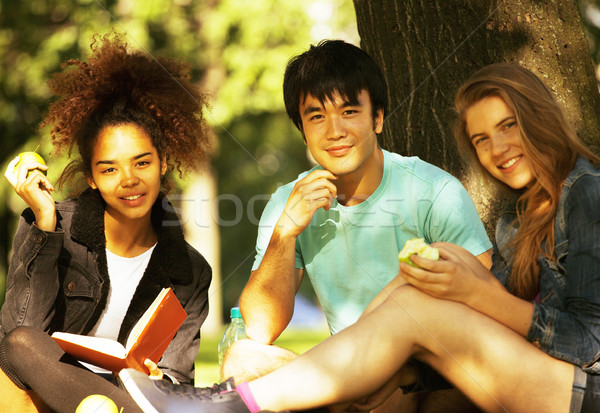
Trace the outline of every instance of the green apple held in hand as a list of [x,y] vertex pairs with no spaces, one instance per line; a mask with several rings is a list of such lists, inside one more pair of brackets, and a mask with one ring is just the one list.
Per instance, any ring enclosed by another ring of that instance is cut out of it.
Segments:
[[[18,175],[19,169],[21,165],[28,164],[36,162],[46,166],[46,164],[44,160],[37,152],[33,151],[23,152],[18,155],[19,161],[15,165],[13,174],[16,178]],[[41,173],[46,175],[46,171],[43,171],[39,169],[35,169],[28,172],[27,177],[33,173]]]
[[421,257],[431,260],[437,261],[439,258],[439,250],[436,248],[429,245],[425,242],[423,238],[415,238],[407,241],[402,249],[399,253],[398,258],[400,262],[404,262],[415,267],[419,267],[411,261],[410,258],[411,255],[416,254]]

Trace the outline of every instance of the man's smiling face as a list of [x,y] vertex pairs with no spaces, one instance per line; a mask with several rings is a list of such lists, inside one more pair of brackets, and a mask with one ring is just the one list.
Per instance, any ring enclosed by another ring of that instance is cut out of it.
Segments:
[[338,93],[334,93],[332,99],[323,102],[309,94],[300,103],[300,114],[302,122],[302,130],[309,150],[317,163],[337,176],[342,177],[349,174],[357,173],[366,174],[372,162],[376,160],[378,155],[377,134],[381,132],[383,124],[383,110],[379,111],[374,119],[370,97],[368,91],[364,90],[357,95],[357,102],[352,102]]

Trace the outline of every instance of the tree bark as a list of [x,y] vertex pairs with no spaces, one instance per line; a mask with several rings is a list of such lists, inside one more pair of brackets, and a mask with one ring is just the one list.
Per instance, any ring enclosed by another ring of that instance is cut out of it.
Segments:
[[380,143],[382,147],[406,155],[415,155],[450,172],[461,180],[473,198],[488,232],[492,237],[497,216],[509,194],[484,182],[469,166],[461,162],[451,133],[454,120],[453,101],[456,90],[474,71],[488,64],[502,61],[519,63],[537,74],[553,92],[577,130],[582,140],[591,146],[597,146],[600,140],[600,100],[588,43],[584,32],[577,0],[498,0],[488,1],[466,0],[354,0],[361,46],[377,60],[386,74],[389,84],[390,108]]

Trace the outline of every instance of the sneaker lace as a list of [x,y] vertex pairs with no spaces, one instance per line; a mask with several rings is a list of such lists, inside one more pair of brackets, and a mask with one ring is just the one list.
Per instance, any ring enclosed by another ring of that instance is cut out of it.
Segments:
[[220,393],[229,392],[235,390],[234,379],[231,377],[221,383],[216,383],[211,387],[202,388],[201,391],[203,392],[205,391],[207,395],[220,394]]
[[214,395],[217,395],[235,390],[235,385],[232,377],[221,383],[216,383],[211,387],[197,388],[191,385],[185,385],[173,386],[162,381],[158,381],[154,384],[164,392],[170,394],[176,394],[179,396],[195,398],[209,398]]

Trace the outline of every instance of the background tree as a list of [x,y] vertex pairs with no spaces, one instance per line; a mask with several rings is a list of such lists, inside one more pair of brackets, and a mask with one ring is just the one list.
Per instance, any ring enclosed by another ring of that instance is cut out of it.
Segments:
[[[378,60],[390,81],[391,110],[386,119],[387,124],[380,142],[382,146],[405,155],[415,155],[444,169],[459,177],[474,199],[488,231],[492,235],[496,214],[507,194],[497,190],[489,191],[480,179],[461,162],[451,135],[451,127],[454,117],[452,109],[455,91],[474,71],[490,63],[503,61],[520,63],[542,78],[566,109],[580,136],[587,143],[594,146],[600,142],[600,99],[588,43],[585,36],[578,2],[574,0],[505,0],[483,1],[457,0],[382,0],[378,1],[354,0],[361,46]],[[591,0],[581,7],[596,7]]]

